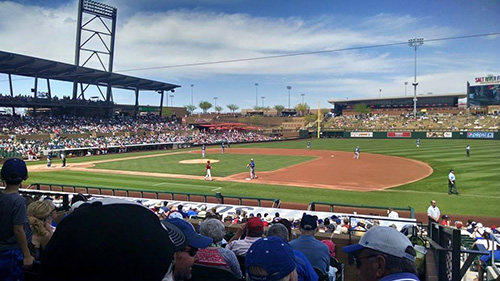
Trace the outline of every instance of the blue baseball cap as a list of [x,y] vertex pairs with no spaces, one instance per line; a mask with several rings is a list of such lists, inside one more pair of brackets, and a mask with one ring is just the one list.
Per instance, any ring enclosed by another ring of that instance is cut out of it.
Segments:
[[2,179],[8,184],[18,184],[27,179],[28,177],[28,173],[27,169],[26,164],[22,159],[16,158],[10,158],[3,163],[1,171],[1,175]]
[[212,238],[198,234],[195,230],[192,224],[182,219],[176,218],[167,219],[163,221],[172,224],[178,228],[184,234],[187,241],[187,245],[197,248],[206,248],[211,245],[213,241]]
[[[291,247],[286,241],[279,237],[273,236],[274,237],[262,238],[254,242],[246,253],[245,263],[249,279],[256,281],[272,281],[279,280],[289,275],[296,267],[296,263],[295,256]],[[251,266],[259,267],[265,270],[269,274],[265,276],[252,275],[248,270]]]
[[371,249],[383,253],[400,258],[405,258],[411,261],[415,261],[415,251],[411,242],[404,234],[391,227],[381,226],[376,227],[372,227],[360,240],[359,242],[360,243],[342,247],[342,251],[346,253],[353,253],[361,250],[365,248]]

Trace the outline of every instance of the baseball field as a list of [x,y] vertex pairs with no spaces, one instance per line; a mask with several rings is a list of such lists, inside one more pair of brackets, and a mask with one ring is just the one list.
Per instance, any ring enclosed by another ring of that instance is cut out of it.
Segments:
[[[500,199],[500,150],[498,141],[423,139],[418,149],[414,139],[312,139],[310,151],[305,148],[307,140],[233,145],[222,154],[219,146],[207,147],[207,157],[202,160],[200,148],[105,155],[77,158],[68,158],[68,168],[61,168],[60,161],[53,161],[53,167],[48,170],[42,162],[29,162],[30,176],[27,183],[50,183],[150,190],[158,190],[203,193],[221,192],[226,195],[278,198],[285,202],[306,203],[318,201],[384,206],[414,207],[417,212],[425,213],[431,199],[436,200],[443,214],[469,216],[500,217],[499,203]],[[447,176],[452,167],[455,171],[459,195],[448,195]],[[250,181],[246,165],[251,158],[255,159],[258,179]],[[212,161],[212,174],[214,181],[203,181],[206,159]],[[361,156],[359,160],[353,159],[353,149],[360,145]],[[466,157],[465,146],[471,144],[471,157]]]

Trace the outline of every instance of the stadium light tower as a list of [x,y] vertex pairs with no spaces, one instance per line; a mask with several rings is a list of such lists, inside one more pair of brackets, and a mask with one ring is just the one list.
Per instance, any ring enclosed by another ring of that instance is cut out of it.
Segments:
[[261,97],[262,101],[262,107],[264,107],[264,101],[266,97],[264,96]]
[[253,84],[255,85],[256,93],[256,102],[255,107],[258,107],[258,88],[259,84],[257,83]]
[[191,105],[193,105],[193,92],[194,84],[191,84]]
[[415,60],[414,67],[414,81],[412,84],[414,87],[414,100],[413,98],[414,106],[414,117],[416,120],[417,112],[417,84],[418,86],[417,77],[417,48],[425,43],[423,38],[413,38],[415,39],[410,39],[409,38],[408,43],[410,47],[414,48],[414,62]]
[[174,95],[172,94],[170,95],[171,101],[171,107],[173,107],[173,101]]
[[217,101],[218,97],[214,97],[214,108],[217,107]]
[[305,94],[303,94],[305,93],[301,94],[302,100],[302,104],[304,104],[304,98]]
[[407,96],[407,88],[408,82],[406,81],[404,82],[405,88],[405,96]]
[[382,89],[379,89],[379,99],[381,96]]
[[291,86],[287,86],[288,92],[288,109],[290,109],[290,92],[292,88]]

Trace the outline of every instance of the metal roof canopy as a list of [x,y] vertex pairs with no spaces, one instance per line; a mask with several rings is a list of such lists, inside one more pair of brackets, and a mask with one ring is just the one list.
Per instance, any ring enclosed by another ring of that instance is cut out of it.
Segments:
[[[413,95],[411,96],[398,96],[376,97],[371,97],[347,99],[329,99],[328,102],[331,103],[335,103],[356,102],[368,101],[383,100],[406,99],[414,99]],[[463,98],[467,97],[467,93],[447,93],[443,94],[421,94],[417,95],[417,99],[420,98],[432,98],[453,97]]]
[[75,82],[101,86],[106,86],[110,85],[114,88],[133,90],[166,91],[170,91],[181,86],[172,84],[114,73],[74,65],[65,63],[1,51],[0,52],[0,73],[56,80],[70,82]]

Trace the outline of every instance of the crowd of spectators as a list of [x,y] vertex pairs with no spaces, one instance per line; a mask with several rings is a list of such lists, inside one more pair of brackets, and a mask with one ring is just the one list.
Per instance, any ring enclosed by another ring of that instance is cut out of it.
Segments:
[[424,115],[418,116],[415,120],[412,115],[391,116],[380,114],[365,114],[361,115],[348,115],[338,116],[328,119],[325,127],[332,129],[363,130],[444,130],[455,131],[478,130],[497,130],[500,125],[500,120],[497,115],[480,115],[472,116],[444,114],[429,116]]
[[[254,142],[271,140],[272,138],[264,136],[252,131],[232,129],[226,130],[212,130],[206,129],[200,130],[190,126],[183,125],[169,118],[163,118],[153,115],[134,117],[117,116],[107,119],[64,116],[60,118],[52,117],[25,117],[6,115],[0,117],[0,128],[7,137],[0,140],[0,147],[3,151],[19,153],[23,158],[36,159],[40,157],[42,152],[57,149],[79,149],[92,148],[91,154],[101,153],[111,147],[120,147],[119,152],[125,152],[128,145],[134,145],[180,143],[192,145],[247,142]],[[33,138],[28,136],[49,134],[51,136],[46,138]],[[82,134],[88,134],[85,138]]]
[[63,134],[108,133],[148,131],[158,132],[173,131],[189,131],[189,128],[167,118],[163,118],[156,115],[148,115],[135,117],[123,116],[115,116],[111,118],[95,118],[70,116],[52,117],[39,116],[35,117],[29,116],[22,116],[2,115],[0,118],[0,124],[1,132],[6,135],[17,135],[24,136],[29,135],[52,134],[58,135]]

